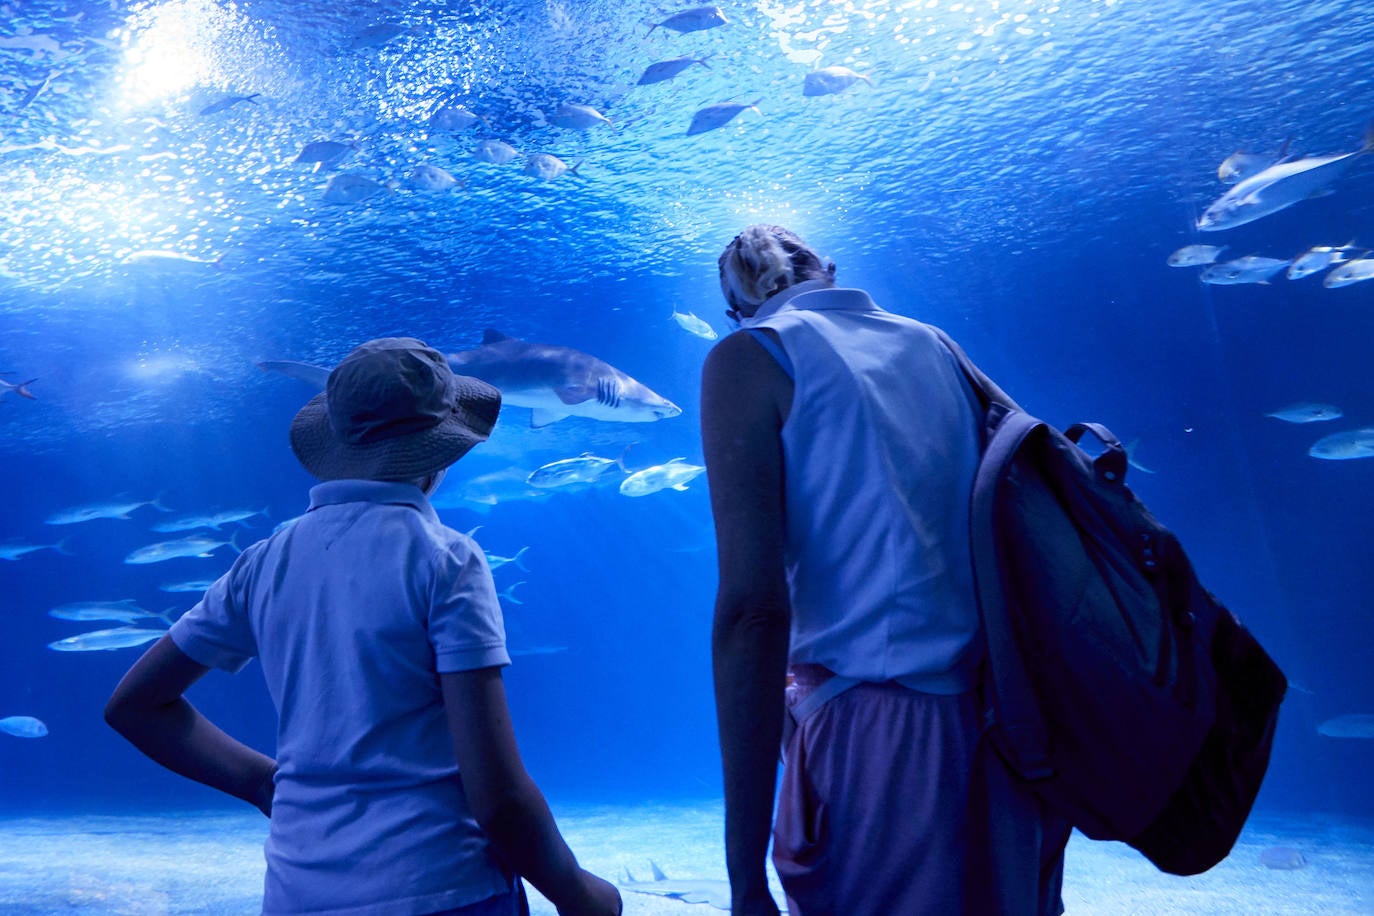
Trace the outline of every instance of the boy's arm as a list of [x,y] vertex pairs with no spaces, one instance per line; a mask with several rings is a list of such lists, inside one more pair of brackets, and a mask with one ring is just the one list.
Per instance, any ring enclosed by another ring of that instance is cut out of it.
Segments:
[[513,732],[499,666],[439,675],[464,791],[474,816],[503,860],[554,904],[562,916],[613,916],[620,912],[620,894],[612,884],[582,869],[560,833],[545,800],[523,766]]
[[103,711],[106,722],[154,761],[181,775],[251,803],[270,818],[275,761],[228,736],[204,717],[182,695],[209,670],[182,652],[166,634],[141,657],[119,683]]

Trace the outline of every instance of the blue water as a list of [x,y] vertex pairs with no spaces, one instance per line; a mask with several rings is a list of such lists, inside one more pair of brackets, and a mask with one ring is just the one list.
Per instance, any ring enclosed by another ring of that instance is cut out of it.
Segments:
[[[0,543],[68,544],[0,564],[0,715],[38,716],[51,734],[31,741],[0,734],[0,809],[21,814],[178,810],[222,801],[144,761],[100,722],[100,706],[139,650],[59,654],[45,644],[99,626],[51,619],[45,611],[68,601],[132,598],[153,611],[192,604],[159,584],[220,574],[232,554],[132,567],[121,559],[154,539],[155,509],[62,528],[43,524],[53,511],[117,497],[160,500],[180,513],[267,507],[238,537],[255,538],[303,510],[310,480],[287,448],[286,425],[311,391],[254,365],[265,358],[332,363],[367,338],[404,332],[452,352],[476,345],[485,328],[594,353],[683,407],[683,416],[635,426],[574,418],[531,430],[526,409],[509,407],[491,439],[459,464],[444,489],[456,499],[468,479],[593,451],[641,467],[681,456],[698,463],[698,369],[710,345],[670,320],[673,309],[695,312],[725,332],[713,263],[721,247],[749,221],[786,223],[839,263],[839,281],[868,288],[883,306],[944,326],[1025,405],[1059,424],[1097,418],[1139,446],[1132,486],[1182,538],[1207,584],[1261,637],[1293,680],[1260,810],[1374,817],[1374,740],[1325,738],[1315,726],[1336,714],[1374,712],[1374,578],[1367,560],[1374,461],[1316,461],[1306,451],[1322,434],[1374,424],[1368,356],[1374,343],[1374,283],[1326,290],[1319,279],[1211,287],[1164,259],[1184,243],[1228,244],[1228,255],[1292,257],[1313,244],[1374,243],[1374,161],[1357,160],[1331,193],[1228,232],[1197,234],[1192,220],[1223,191],[1215,168],[1235,149],[1353,152],[1374,112],[1374,9],[1361,2],[784,2],[726,3],[727,27],[687,34],[647,29],[677,8],[644,2],[125,3],[12,1],[0,5],[0,364],[37,399],[0,398]],[[714,540],[704,481],[633,500],[608,487],[443,510],[445,520],[504,557],[527,545],[526,566],[497,569],[498,589],[522,580],[506,610],[513,647],[563,649],[518,658],[506,677],[525,761],[548,795],[565,803],[623,804],[720,796],[707,642],[714,583]],[[235,677],[213,672],[191,694],[204,713],[249,744],[271,750],[274,713],[255,667]],[[316,139],[357,143],[341,170],[395,185],[351,206],[324,202],[327,176],[290,160]],[[550,182],[470,157],[483,137],[581,165]],[[845,65],[873,79],[832,96],[804,98],[801,79],[812,66]],[[1341,421],[1292,427],[1263,414],[1301,399],[1341,405]],[[759,102],[718,131],[685,137],[692,113],[709,102]],[[426,121],[443,100],[462,102],[485,121],[461,133],[432,131]],[[563,101],[594,105],[614,122],[582,132],[546,121]],[[421,162],[447,168],[463,185],[445,193],[410,190],[405,178]],[[647,64],[683,54],[707,59],[667,83],[634,85]],[[407,30],[379,46],[353,47],[362,30],[384,22]],[[202,117],[208,103],[256,91],[258,99]]]

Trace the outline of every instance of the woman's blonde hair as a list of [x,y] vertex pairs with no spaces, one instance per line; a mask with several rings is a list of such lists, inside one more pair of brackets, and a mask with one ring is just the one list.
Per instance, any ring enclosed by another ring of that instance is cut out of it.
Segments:
[[833,263],[827,263],[797,235],[784,227],[755,223],[747,227],[727,246],[718,261],[722,292],[731,308],[749,314],[769,297],[792,285],[814,279],[833,279],[835,268]]

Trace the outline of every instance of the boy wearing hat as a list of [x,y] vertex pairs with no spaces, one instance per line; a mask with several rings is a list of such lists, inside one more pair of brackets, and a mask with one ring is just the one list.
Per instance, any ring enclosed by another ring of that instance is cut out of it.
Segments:
[[[489,435],[500,408],[500,393],[484,381],[453,375],[443,355],[412,338],[387,338],[364,343],[331,372],[326,390],[301,409],[291,426],[291,446],[306,469],[324,482],[312,488],[310,508],[299,521],[245,550],[232,568],[126,674],[105,708],[106,720],[144,753],[169,769],[249,802],[271,818],[262,912],[381,916],[504,916],[529,912],[518,875],[530,881],[565,914],[612,916],[621,910],[616,887],[580,868],[557,828],[542,796],[524,769],[513,735],[500,669],[509,663],[500,609],[484,554],[469,538],[442,525],[427,499],[449,466]],[[257,656],[279,716],[275,761],[222,733],[183,698],[184,692],[213,666],[236,672]]]

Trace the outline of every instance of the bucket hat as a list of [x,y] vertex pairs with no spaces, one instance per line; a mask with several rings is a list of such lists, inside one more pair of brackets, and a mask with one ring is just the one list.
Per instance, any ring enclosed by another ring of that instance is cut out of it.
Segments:
[[350,478],[382,480],[413,480],[443,470],[489,436],[500,410],[501,394],[495,387],[472,377],[454,375],[443,355],[415,338],[394,337],[373,340],[359,346],[330,372],[325,391],[312,399],[295,415],[290,432],[291,445],[298,459],[311,474],[323,480]]

